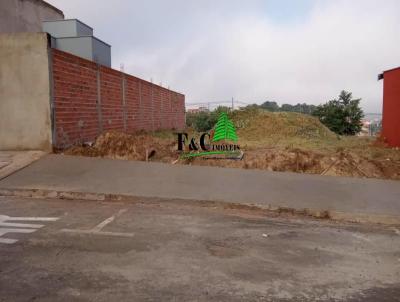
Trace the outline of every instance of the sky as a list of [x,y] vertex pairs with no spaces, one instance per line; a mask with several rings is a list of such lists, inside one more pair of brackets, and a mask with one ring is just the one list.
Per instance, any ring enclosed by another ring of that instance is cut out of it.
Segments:
[[381,112],[383,83],[377,80],[377,75],[383,71],[400,66],[400,1],[396,0],[198,0],[67,0],[46,0],[65,12],[66,18],[77,18],[94,28],[95,36],[112,45],[112,66],[119,70],[122,63],[126,72],[186,94],[186,103],[226,101],[233,99],[248,103],[261,103],[265,101],[294,104],[299,103],[321,104],[337,97],[341,90],[351,91],[356,98],[362,98],[361,105],[366,113]]

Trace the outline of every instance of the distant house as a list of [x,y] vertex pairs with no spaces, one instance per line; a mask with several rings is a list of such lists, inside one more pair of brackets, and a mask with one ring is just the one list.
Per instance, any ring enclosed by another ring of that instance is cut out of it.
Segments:
[[191,108],[187,109],[187,112],[190,113],[196,113],[205,112],[209,112],[209,111],[208,107],[201,106],[197,108]]
[[383,105],[382,128],[382,136],[390,146],[396,147],[400,147],[400,67],[392,69],[383,72],[378,76],[378,80],[384,79],[383,90]]

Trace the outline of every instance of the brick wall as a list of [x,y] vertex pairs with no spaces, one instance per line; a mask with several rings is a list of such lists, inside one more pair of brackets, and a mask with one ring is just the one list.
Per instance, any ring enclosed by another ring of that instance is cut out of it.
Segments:
[[124,131],[129,133],[141,130],[149,131],[163,129],[183,129],[185,125],[185,98],[182,94],[175,92],[127,74],[105,67],[84,59],[52,48],[53,93],[54,147],[63,148],[79,143],[93,141],[102,131],[113,130]]

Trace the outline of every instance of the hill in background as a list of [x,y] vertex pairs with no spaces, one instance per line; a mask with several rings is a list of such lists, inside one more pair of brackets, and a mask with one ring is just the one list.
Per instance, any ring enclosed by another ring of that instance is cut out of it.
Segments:
[[230,114],[237,129],[238,135],[241,142],[249,147],[274,146],[278,144],[299,144],[303,140],[302,146],[306,147],[307,145],[325,142],[333,143],[338,140],[338,136],[332,132],[326,127],[316,118],[312,116],[304,114],[292,112],[271,112],[260,109],[246,109],[234,111]]

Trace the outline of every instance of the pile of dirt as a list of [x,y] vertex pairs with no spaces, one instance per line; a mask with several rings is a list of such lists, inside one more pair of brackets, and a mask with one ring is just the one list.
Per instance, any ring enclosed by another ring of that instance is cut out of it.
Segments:
[[324,157],[322,154],[310,152],[298,149],[291,149],[280,150],[273,148],[266,149],[261,149],[246,151],[242,160],[218,160],[197,158],[184,162],[188,164],[227,167],[249,169],[257,169],[271,171],[285,171],[305,173],[319,173],[322,169],[322,161]]
[[257,169],[271,171],[305,173],[336,176],[345,176],[367,178],[400,179],[400,160],[386,159],[377,159],[373,160],[349,151],[343,150],[339,150],[333,154],[328,154],[295,148],[280,149],[272,148],[267,149],[262,149],[246,151],[243,160],[236,160],[225,161],[217,160],[206,160],[199,158],[194,159],[184,162],[188,164],[225,167],[249,169]]
[[237,129],[239,138],[242,138],[247,141],[251,141],[262,140],[269,137],[278,137],[282,139],[293,137],[308,139],[316,139],[333,140],[337,139],[337,135],[331,131],[325,126],[315,117],[299,113],[289,112],[270,112],[263,110],[239,110],[232,113],[232,118]]
[[129,134],[112,131],[110,132],[106,132],[99,136],[93,145],[77,146],[71,148],[63,152],[68,155],[75,155],[95,157],[100,157],[116,159],[133,160],[145,161],[148,160],[164,161],[166,162],[171,161],[173,157],[177,157],[174,142],[170,140],[158,138],[149,134],[142,132],[141,133]]

